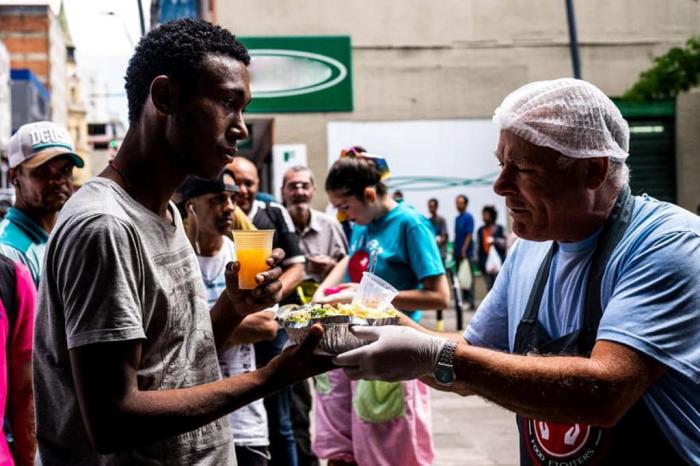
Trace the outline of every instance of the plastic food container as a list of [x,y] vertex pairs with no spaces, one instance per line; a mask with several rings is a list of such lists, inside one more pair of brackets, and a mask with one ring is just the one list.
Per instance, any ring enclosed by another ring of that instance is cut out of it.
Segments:
[[297,344],[301,343],[308,335],[313,324],[320,323],[324,329],[324,335],[318,347],[323,351],[330,354],[338,354],[361,346],[368,343],[354,335],[350,330],[353,325],[362,326],[397,325],[399,318],[399,312],[392,308],[383,310],[373,309],[351,304],[329,305],[310,304],[303,306],[284,306],[278,314],[278,319],[286,330],[291,341]]
[[398,290],[390,284],[373,273],[363,272],[363,277],[360,283],[352,303],[361,306],[367,307],[373,309],[383,310],[391,308],[391,303],[398,293]]

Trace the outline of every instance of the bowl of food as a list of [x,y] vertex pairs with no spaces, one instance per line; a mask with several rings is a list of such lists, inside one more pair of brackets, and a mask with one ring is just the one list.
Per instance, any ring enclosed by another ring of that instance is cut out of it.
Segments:
[[318,347],[323,351],[330,354],[338,354],[358,347],[367,343],[354,335],[350,330],[353,325],[363,326],[396,325],[399,320],[399,313],[395,308],[379,309],[356,304],[309,304],[302,306],[283,306],[278,314],[278,320],[286,330],[291,341],[296,344],[301,343],[308,335],[313,324],[321,324],[324,330],[324,335]]

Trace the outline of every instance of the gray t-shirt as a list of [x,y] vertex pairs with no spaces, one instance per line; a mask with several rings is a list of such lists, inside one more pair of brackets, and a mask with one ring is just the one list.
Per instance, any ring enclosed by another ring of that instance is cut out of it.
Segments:
[[91,446],[82,420],[72,376],[69,350],[83,345],[130,340],[143,340],[137,379],[139,390],[162,390],[190,387],[221,379],[207,304],[194,253],[184,233],[180,216],[172,204],[170,208],[175,224],[170,224],[134,200],[113,181],[103,178],[95,178],[86,183],[64,206],[47,246],[36,315],[34,349],[34,377],[39,449],[43,465],[132,465],[136,464],[201,465],[236,465],[229,421],[224,417],[203,427],[147,446],[100,456]]

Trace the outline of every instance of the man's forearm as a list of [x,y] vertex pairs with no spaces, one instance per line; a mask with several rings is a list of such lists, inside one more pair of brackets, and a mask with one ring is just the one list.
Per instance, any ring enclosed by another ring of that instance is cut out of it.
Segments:
[[282,389],[289,381],[276,378],[273,372],[266,367],[256,371],[245,373],[207,384],[188,388],[157,391],[134,391],[124,398],[119,406],[114,406],[111,412],[96,413],[93,424],[102,423],[102,435],[92,439],[99,451],[108,452],[150,444],[168,437],[194,430],[226,415],[230,412]]
[[315,375],[331,368],[332,364],[330,357],[312,354],[322,334],[321,326],[315,326],[302,344],[288,349],[258,370],[187,388],[140,390],[137,381],[137,373],[141,359],[141,341],[133,340],[96,344],[78,347],[69,351],[74,384],[84,424],[94,446],[102,454],[153,443],[169,437],[191,431],[215,420],[255,400],[269,395],[289,384]]
[[581,422],[604,426],[613,425],[661,374],[662,369],[651,368],[636,372],[629,371],[626,367],[645,367],[646,362],[631,354],[629,361],[624,358],[612,362],[602,359],[579,357],[551,356],[546,357],[514,355],[471,346],[465,343],[458,346],[455,362],[456,380],[451,389],[456,392],[471,391],[524,416],[557,422]]

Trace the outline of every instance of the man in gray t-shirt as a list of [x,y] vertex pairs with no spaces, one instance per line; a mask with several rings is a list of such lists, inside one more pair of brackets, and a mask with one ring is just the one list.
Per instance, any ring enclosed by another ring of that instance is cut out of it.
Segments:
[[258,275],[255,290],[239,290],[237,263],[227,265],[225,290],[209,312],[194,253],[185,235],[180,215],[169,199],[188,174],[214,179],[236,153],[236,141],[249,137],[241,114],[250,99],[247,50],[227,31],[202,21],[181,20],[163,24],[142,38],[125,74],[131,126],[114,161],[96,178],[87,183],[66,203],[47,245],[36,318],[33,362],[39,451],[43,465],[127,465],[150,464],[187,465],[236,465],[227,413],[333,366],[329,358],[312,354],[322,332],[318,326],[302,345],[288,349],[264,367],[248,373],[222,379],[216,355],[244,317],[275,304],[281,298],[280,267],[284,254],[276,249],[268,260],[271,269]]
[[[46,255],[46,279],[42,281],[38,307],[35,370],[38,374],[54,374],[51,378],[38,375],[36,384],[38,411],[54,414],[39,419],[41,440],[52,441],[56,433],[82,439],[77,445],[89,445],[89,439],[81,421],[81,413],[70,368],[70,349],[87,345],[128,340],[141,340],[140,364],[136,371],[139,390],[160,390],[200,385],[220,379],[213,333],[195,256],[183,230],[180,217],[171,206],[174,224],[165,221],[134,200],[114,181],[104,178],[95,178],[84,185],[62,211]],[[231,441],[228,423],[225,417],[183,435],[168,437],[145,448],[123,451],[119,462],[144,462],[148,459],[176,457],[189,464],[229,464],[229,448],[216,448]],[[70,451],[72,442],[41,450],[46,464],[60,463],[88,451]],[[217,454],[202,456],[207,449],[214,449]]]

